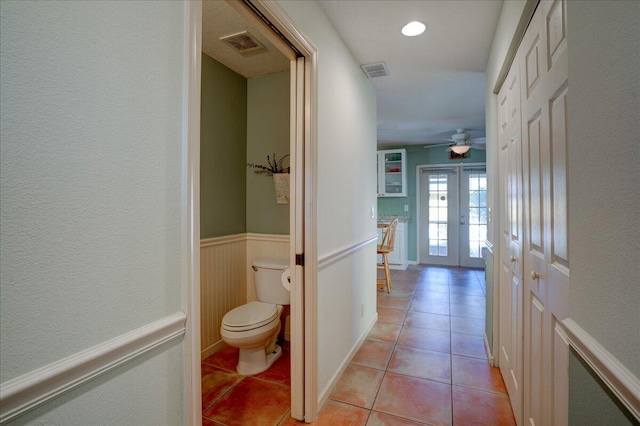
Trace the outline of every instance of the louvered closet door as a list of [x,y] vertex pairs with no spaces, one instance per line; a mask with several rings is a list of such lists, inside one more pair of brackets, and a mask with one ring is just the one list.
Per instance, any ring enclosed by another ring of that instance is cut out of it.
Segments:
[[524,302],[524,418],[527,425],[565,425],[568,420],[568,347],[565,336],[558,324],[568,315],[569,267],[567,192],[567,129],[566,125],[567,81],[566,7],[563,1],[541,1],[524,37],[516,59],[520,66],[521,82],[524,183],[523,187],[525,215],[524,280],[525,297]]
[[518,67],[512,67],[498,96],[499,110],[500,180],[501,217],[500,286],[499,312],[500,316],[500,343],[498,363],[510,398],[515,417],[520,425],[522,416],[522,350],[522,323],[523,314],[522,307],[523,294],[522,277],[522,188],[521,125],[519,89],[520,82]]

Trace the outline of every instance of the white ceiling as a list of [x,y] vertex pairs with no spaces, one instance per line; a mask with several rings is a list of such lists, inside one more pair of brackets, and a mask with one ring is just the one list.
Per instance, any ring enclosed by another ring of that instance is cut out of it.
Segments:
[[[289,69],[289,60],[279,51],[258,31],[246,22],[243,17],[224,1],[216,0],[207,0],[203,2],[202,47],[203,52],[246,78],[282,71]],[[219,38],[235,34],[246,30],[265,46],[265,49],[248,54],[240,54]]]
[[[391,75],[370,79],[377,92],[378,128],[378,146],[418,145],[442,143],[460,128],[465,128],[472,138],[481,138],[485,136],[484,72],[503,0],[318,0],[356,59],[362,64],[384,61]],[[206,0],[203,4],[203,52],[247,78],[289,69],[289,61],[254,28],[249,25],[226,1]],[[250,31],[267,49],[250,55],[240,54],[218,39],[242,31]],[[400,32],[402,26],[412,20],[419,20],[427,25],[426,33],[416,37],[405,37]]]
[[[417,1],[403,0],[390,1],[380,0],[319,0],[321,5],[356,59],[362,64],[385,61],[391,76],[371,78],[377,93],[378,129],[378,146],[384,146],[441,143],[459,128],[465,128],[472,138],[485,136],[484,73],[503,0],[448,0],[444,1],[428,0]],[[427,24],[427,31],[418,37],[404,37],[399,30],[413,19]]]

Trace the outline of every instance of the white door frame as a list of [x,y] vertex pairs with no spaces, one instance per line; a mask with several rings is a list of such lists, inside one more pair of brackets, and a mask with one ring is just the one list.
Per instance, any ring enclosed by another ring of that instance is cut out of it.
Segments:
[[[292,62],[292,100],[297,105],[291,116],[292,179],[293,197],[291,208],[292,245],[291,260],[294,265],[296,251],[303,248],[305,267],[297,266],[292,277],[292,295],[291,326],[292,340],[299,343],[292,345],[292,375],[298,378],[292,381],[292,416],[310,423],[317,418],[317,290],[316,210],[317,166],[317,49],[298,29],[277,3],[260,0],[254,0],[252,6],[271,22],[304,58],[299,60],[289,47],[284,47],[282,41],[247,3],[228,0],[229,4],[253,24],[266,30],[265,34]],[[182,172],[183,234],[183,270],[182,274],[183,308],[187,316],[184,349],[184,422],[189,425],[201,424],[200,319],[200,279],[199,274],[200,226],[199,221],[200,101],[202,33],[202,1],[185,1],[185,62],[183,106],[183,168]],[[304,170],[303,174],[296,174],[295,169]]]
[[[486,167],[486,163],[472,162],[468,163],[458,163],[448,164],[444,163],[432,164],[422,164],[416,165],[416,212],[417,220],[416,224],[417,234],[416,248],[417,252],[417,262],[420,263],[421,255],[420,245],[421,211],[420,207],[421,205],[421,169],[426,168],[438,168],[449,169],[455,167],[459,168],[458,179],[458,194],[460,191],[460,176],[464,167],[482,166]],[[456,219],[459,224],[460,208],[460,201],[459,203],[460,193],[458,199],[454,202],[458,204],[458,216]],[[460,233],[456,232],[456,242],[460,247]],[[459,246],[456,254],[459,263],[460,250]]]

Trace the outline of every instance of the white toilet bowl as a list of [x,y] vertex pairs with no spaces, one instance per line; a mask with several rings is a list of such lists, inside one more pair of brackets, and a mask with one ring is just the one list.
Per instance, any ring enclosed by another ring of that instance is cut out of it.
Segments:
[[288,278],[288,265],[285,261],[265,260],[256,260],[253,266],[256,276],[256,291],[259,301],[253,301],[235,308],[224,315],[220,331],[222,338],[228,345],[239,348],[239,359],[236,369],[239,374],[246,375],[252,375],[260,373],[268,369],[282,354],[282,349],[276,344],[281,325],[280,317],[285,304],[289,304],[290,300],[289,288],[285,288],[285,282]]
[[252,375],[260,373],[266,370],[281,356],[282,350],[276,343],[277,337],[281,327],[280,316],[283,306],[260,302],[251,302],[231,310],[224,316],[221,328],[221,335],[224,341],[231,346],[239,348],[239,360],[236,368],[238,373],[244,375]]

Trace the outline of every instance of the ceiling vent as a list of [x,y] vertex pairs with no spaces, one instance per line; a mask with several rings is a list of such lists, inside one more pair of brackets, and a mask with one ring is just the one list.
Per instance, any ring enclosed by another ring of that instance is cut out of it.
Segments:
[[390,74],[384,62],[377,62],[379,63],[374,63],[361,65],[361,67],[367,76],[367,77],[372,78],[376,77],[389,76]]
[[226,36],[220,38],[220,40],[226,43],[239,53],[244,54],[257,51],[265,48],[255,37],[246,31]]

